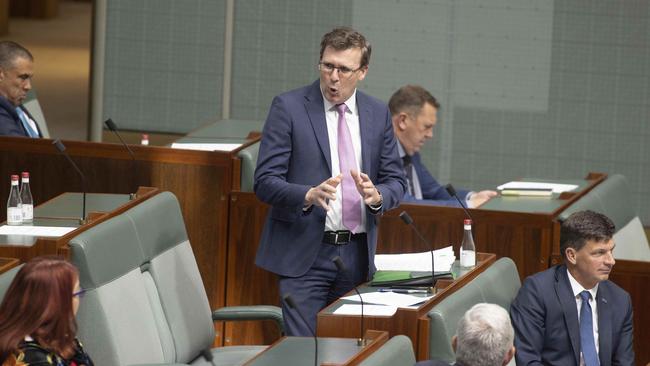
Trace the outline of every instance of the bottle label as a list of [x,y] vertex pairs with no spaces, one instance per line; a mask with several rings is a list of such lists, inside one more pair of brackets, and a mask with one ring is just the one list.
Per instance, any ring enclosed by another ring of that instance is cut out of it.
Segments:
[[464,225],[464,230],[471,230],[471,225]]
[[475,251],[465,250],[461,249],[460,258],[460,263],[461,267],[472,267],[476,265],[476,256]]
[[30,220],[30,221],[33,220],[33,205],[31,204],[24,204],[23,202],[22,207],[22,219],[23,221]]
[[18,225],[22,223],[22,211],[21,207],[8,207],[7,210],[7,224],[12,225]]

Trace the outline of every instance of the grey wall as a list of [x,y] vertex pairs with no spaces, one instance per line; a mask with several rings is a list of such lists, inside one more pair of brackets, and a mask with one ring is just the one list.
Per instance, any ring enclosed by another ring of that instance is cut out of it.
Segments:
[[[233,59],[231,119],[264,119],[273,95],[316,80],[320,35],[337,25],[351,25],[366,35],[374,46],[368,75],[359,88],[386,101],[401,84],[418,83],[430,90],[443,104],[434,138],[423,150],[424,161],[441,181],[473,189],[488,188],[517,177],[576,178],[592,171],[623,174],[630,180],[634,200],[645,224],[650,224],[650,148],[645,146],[650,139],[650,2],[609,0],[423,0],[284,1],[243,0],[235,2],[233,49]],[[105,116],[128,121],[134,129],[181,132],[188,131],[207,119],[220,114],[224,1],[110,1],[108,14]]]

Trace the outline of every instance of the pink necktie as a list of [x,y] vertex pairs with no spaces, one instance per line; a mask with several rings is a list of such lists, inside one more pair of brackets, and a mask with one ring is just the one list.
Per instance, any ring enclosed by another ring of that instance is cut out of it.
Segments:
[[361,208],[360,204],[361,198],[354,181],[350,173],[352,169],[357,170],[356,160],[351,135],[346,122],[345,115],[347,108],[345,104],[338,104],[336,107],[339,113],[338,126],[338,150],[340,170],[343,176],[342,183],[342,219],[343,225],[351,231],[355,233],[361,222]]

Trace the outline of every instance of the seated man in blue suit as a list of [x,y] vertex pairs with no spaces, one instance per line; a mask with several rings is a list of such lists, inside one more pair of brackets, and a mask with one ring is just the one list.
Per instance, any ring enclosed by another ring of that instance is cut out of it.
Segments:
[[538,365],[589,366],[634,365],[632,308],[629,294],[607,279],[615,263],[613,252],[615,244],[613,240],[614,224],[604,215],[591,211],[581,211],[573,214],[561,225],[560,250],[564,257],[564,264],[556,266],[526,278],[511,307],[511,316],[515,332],[516,360],[518,365]]
[[[433,129],[437,122],[437,112],[440,106],[437,100],[425,89],[416,85],[406,85],[397,90],[390,99],[389,106],[392,117],[393,128],[398,139],[399,154],[402,159],[403,167],[408,182],[407,193],[404,198],[404,202],[410,202],[425,203],[443,206],[460,206],[457,201],[446,192],[445,188],[437,182],[422,163],[419,151],[427,140],[433,137]],[[496,192],[487,190],[478,192],[471,192],[467,190],[458,190],[457,194],[460,199],[464,198],[468,207],[472,208],[477,207],[496,195]]]
[[0,41],[0,136],[18,136],[38,138],[42,136],[39,128],[33,117],[29,113],[22,105],[31,87],[31,80],[34,74],[33,67],[33,57],[29,51],[17,43],[9,41]]
[[[459,321],[457,326],[456,335],[452,337],[452,346],[455,352],[456,358],[455,366],[506,366],[515,354],[515,349],[513,345],[514,333],[508,312],[498,305],[486,303],[478,303],[468,310]],[[450,366],[446,362],[437,360],[417,362],[416,366]]]
[[[405,192],[405,186],[389,112],[385,103],[358,90],[355,85],[367,75],[371,49],[370,44],[361,33],[349,28],[336,28],[322,37],[320,48],[319,79],[310,85],[274,97],[263,130],[255,176],[254,190],[258,198],[271,206],[262,234],[256,257],[256,265],[279,275],[280,295],[290,294],[308,323],[303,323],[298,314],[282,304],[287,335],[310,336],[315,329],[317,312],[357,285],[369,279],[374,271],[374,255],[376,250],[378,215],[398,205]],[[332,259],[339,256],[347,270],[340,274]]]

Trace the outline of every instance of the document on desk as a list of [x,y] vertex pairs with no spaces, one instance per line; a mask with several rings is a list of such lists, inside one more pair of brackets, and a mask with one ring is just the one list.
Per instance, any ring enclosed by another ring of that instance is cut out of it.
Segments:
[[[370,305],[364,304],[363,310],[364,316],[368,315],[379,316],[391,316],[395,314],[398,308],[394,306],[376,305]],[[344,304],[334,311],[334,314],[341,315],[361,315],[361,305],[351,304]]]
[[[361,294],[364,304],[371,304],[384,305],[398,307],[411,307],[432,298],[434,296],[418,296],[387,291],[385,292],[370,292]],[[360,302],[359,296],[357,294],[341,298],[342,299],[356,302]]]
[[59,237],[64,235],[76,229],[76,227],[60,227],[38,226],[19,225],[19,226],[8,225],[4,225],[0,227],[0,235],[34,236],[39,237]]
[[[375,256],[375,265],[378,271],[402,271],[406,270],[416,272],[431,272],[431,251],[426,252],[395,254],[379,254]],[[451,246],[445,248],[434,250],[434,263],[436,272],[447,272],[451,271],[451,267],[456,258],[453,251],[453,247]]]
[[558,193],[568,192],[576,189],[579,185],[567,184],[547,183],[541,182],[515,181],[512,181],[496,187],[498,191],[506,190],[546,190],[551,189],[553,193],[560,194]]
[[172,143],[171,147],[175,149],[184,149],[206,151],[223,151],[227,152],[232,151],[240,147],[243,144],[235,143]]

